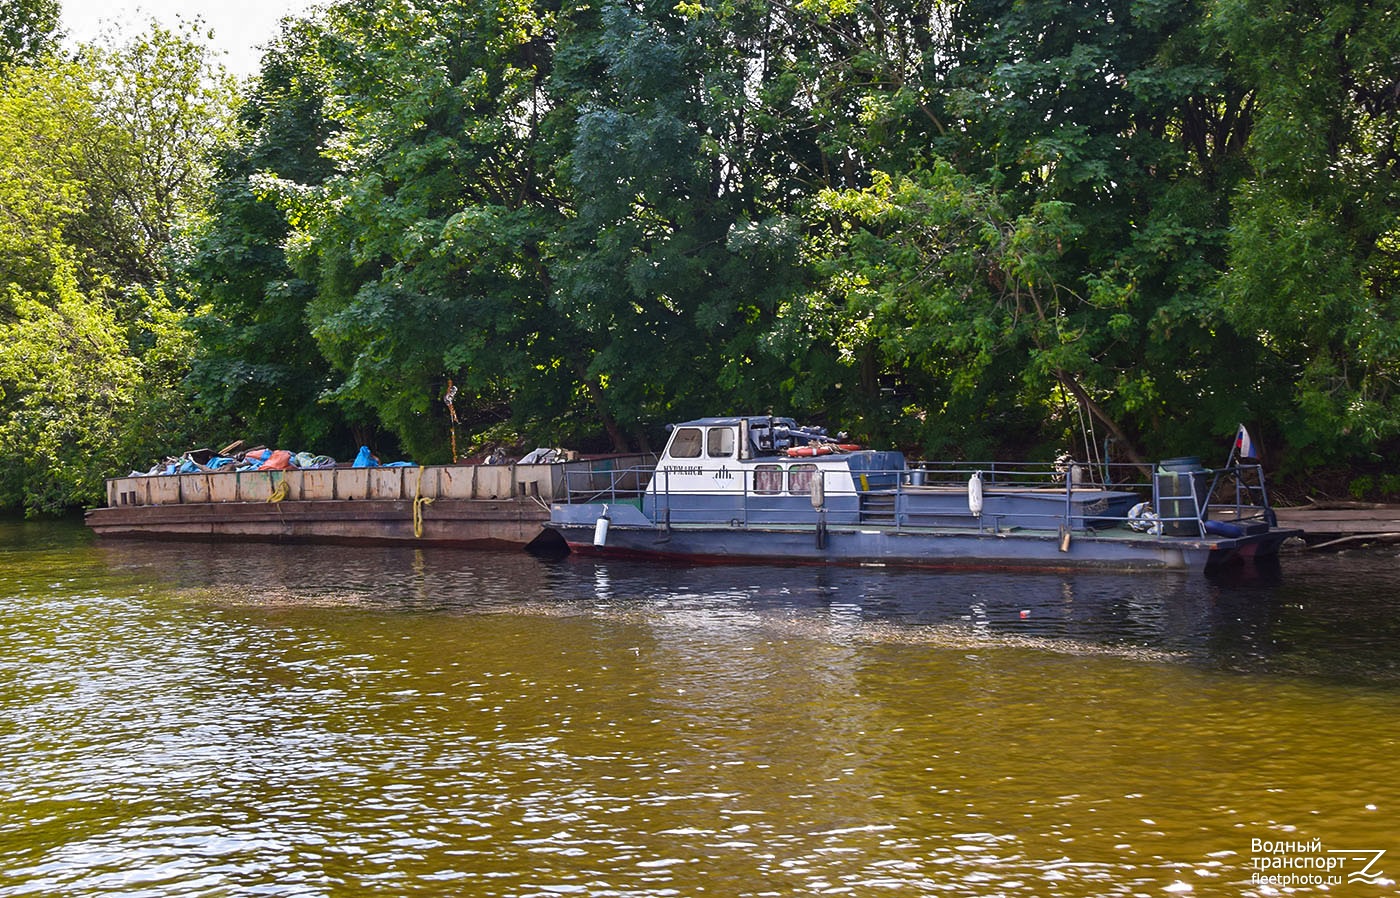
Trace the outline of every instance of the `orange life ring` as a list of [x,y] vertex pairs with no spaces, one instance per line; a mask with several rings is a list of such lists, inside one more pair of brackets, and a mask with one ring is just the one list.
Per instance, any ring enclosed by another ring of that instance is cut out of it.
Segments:
[[810,457],[831,454],[834,450],[830,444],[816,444],[812,445],[793,447],[789,448],[786,452],[787,457]]
[[837,449],[844,452],[850,452],[859,451],[863,448],[858,444],[838,444]]

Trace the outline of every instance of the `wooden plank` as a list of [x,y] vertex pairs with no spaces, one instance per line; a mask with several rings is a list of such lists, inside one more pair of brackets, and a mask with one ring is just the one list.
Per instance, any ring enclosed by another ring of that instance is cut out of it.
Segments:
[[1304,529],[1307,534],[1349,535],[1386,533],[1400,531],[1400,506],[1381,506],[1354,508],[1326,508],[1311,506],[1301,506],[1275,509],[1280,526]]

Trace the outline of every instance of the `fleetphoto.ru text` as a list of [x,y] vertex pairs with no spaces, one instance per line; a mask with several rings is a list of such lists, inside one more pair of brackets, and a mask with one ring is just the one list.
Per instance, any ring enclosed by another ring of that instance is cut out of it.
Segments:
[[1391,884],[1380,868],[1386,849],[1328,849],[1316,838],[1309,841],[1255,839],[1251,839],[1251,883],[1276,887],[1338,885],[1345,883]]

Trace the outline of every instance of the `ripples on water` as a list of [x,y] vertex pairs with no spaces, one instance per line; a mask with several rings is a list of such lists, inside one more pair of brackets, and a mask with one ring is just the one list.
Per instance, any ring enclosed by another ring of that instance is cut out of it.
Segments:
[[[1281,578],[1218,582],[1195,576],[1006,576],[807,568],[675,567],[540,561],[520,555],[324,547],[93,545],[72,528],[9,525],[0,561],[0,895],[913,895],[1269,895],[1251,879],[1251,839],[1322,840],[1326,849],[1387,848],[1399,874],[1396,621],[1400,592],[1394,553],[1288,559]],[[1338,885],[1331,894],[1394,891],[1393,885]]]

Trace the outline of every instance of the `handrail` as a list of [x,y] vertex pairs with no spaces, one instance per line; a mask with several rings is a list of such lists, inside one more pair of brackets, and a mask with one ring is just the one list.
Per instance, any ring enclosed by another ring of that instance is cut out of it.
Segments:
[[[892,488],[839,493],[824,479],[826,502],[845,500],[848,514],[869,514],[860,504],[859,496],[885,496],[880,522],[897,529],[926,526],[916,520],[923,512],[907,498],[953,489],[966,489],[967,478],[980,471],[987,496],[1003,496],[1016,491],[1062,491],[1065,500],[1055,513],[1017,512],[1017,517],[1043,519],[1049,529],[1092,519],[1096,526],[1131,523],[1129,515],[1100,513],[1082,505],[1087,494],[1097,491],[1114,496],[1133,492],[1143,501],[1150,501],[1163,525],[1190,523],[1197,536],[1205,535],[1205,522],[1214,512],[1233,522],[1272,519],[1261,465],[1238,463],[1216,470],[1161,472],[1146,482],[1136,479],[1114,482],[1114,474],[1138,468],[1128,464],[1095,466],[1111,482],[1104,484],[1076,482],[1073,474],[1032,463],[918,463],[902,469],[862,472],[872,476],[891,475]],[[684,490],[673,485],[671,473],[659,465],[651,464],[611,470],[566,470],[562,504],[629,501],[653,502],[649,512],[659,520],[664,515],[701,514],[702,508],[693,498],[719,495],[713,490]],[[788,523],[802,506],[790,501],[803,493],[758,491],[754,487],[754,465],[746,462],[731,470],[740,481],[729,495],[736,499],[734,523],[740,526]],[[1161,473],[1184,474],[1175,494],[1162,491],[1157,483]],[[754,463],[802,463],[802,459],[755,459]],[[787,500],[778,507],[763,507],[773,500]],[[813,472],[824,477],[831,473],[820,468]],[[1223,485],[1230,492],[1217,499]],[[1196,482],[1208,474],[1208,485]],[[994,527],[996,514],[988,514]]]

